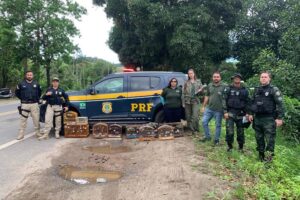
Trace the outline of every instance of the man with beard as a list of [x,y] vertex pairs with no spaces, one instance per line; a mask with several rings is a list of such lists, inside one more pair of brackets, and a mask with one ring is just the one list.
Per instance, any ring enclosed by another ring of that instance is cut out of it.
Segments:
[[38,104],[41,94],[41,88],[37,81],[33,80],[33,72],[28,70],[25,74],[25,79],[17,85],[15,92],[16,96],[20,99],[22,105],[18,107],[20,115],[20,120],[21,122],[18,137],[17,135],[17,140],[20,140],[24,138],[24,132],[26,128],[29,115],[31,115],[33,122],[35,130],[35,133],[37,137],[41,137],[40,131],[39,116],[39,108]]
[[274,155],[276,132],[276,128],[283,124],[284,111],[283,100],[282,94],[278,88],[270,84],[271,80],[271,74],[266,71],[260,74],[260,86],[255,88],[254,94],[252,100],[251,111],[253,115],[249,115],[249,121],[252,122],[253,120],[253,127],[255,131],[256,140],[257,144],[257,150],[259,153],[259,159],[262,161],[272,161]]
[[208,85],[203,104],[202,109],[201,111],[204,112],[202,122],[204,129],[205,133],[205,137],[201,140],[204,142],[212,140],[211,139],[210,131],[208,126],[211,119],[215,117],[215,126],[216,124],[215,134],[214,145],[218,145],[221,133],[221,125],[223,116],[223,112],[222,101],[224,89],[226,88],[226,85],[221,82],[221,76],[219,72],[214,72],[212,78],[213,82]]
[[226,120],[226,140],[228,147],[227,151],[229,152],[233,149],[234,133],[234,124],[236,124],[237,140],[239,146],[239,150],[242,152],[245,141],[244,134],[243,119],[246,115],[247,109],[250,102],[248,90],[241,84],[242,76],[238,72],[231,77],[232,81],[231,85],[225,89],[224,94],[223,103],[224,117]]

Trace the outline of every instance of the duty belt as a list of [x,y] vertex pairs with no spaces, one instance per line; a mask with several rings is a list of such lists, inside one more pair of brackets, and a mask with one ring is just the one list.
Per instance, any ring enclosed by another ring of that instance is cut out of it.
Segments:
[[26,104],[39,103],[37,101],[21,101],[22,104]]
[[271,117],[275,118],[274,113],[269,114],[271,113],[255,113],[255,116],[258,117]]

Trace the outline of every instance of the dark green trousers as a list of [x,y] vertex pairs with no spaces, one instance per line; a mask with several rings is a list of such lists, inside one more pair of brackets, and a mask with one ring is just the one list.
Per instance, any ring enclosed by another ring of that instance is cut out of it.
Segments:
[[241,117],[237,118],[238,117],[229,117],[226,121],[226,141],[228,145],[232,145],[234,141],[234,125],[236,125],[237,139],[237,141],[240,147],[242,147],[245,142],[244,132],[244,128],[242,126],[242,121]]
[[275,119],[272,117],[263,117],[259,116],[261,117],[255,117],[253,125],[254,131],[255,129],[255,133],[257,144],[257,150],[262,153],[266,151],[268,151],[274,153],[275,144],[276,134],[276,128]]
[[185,112],[187,123],[187,125],[191,131],[199,131],[199,118],[200,104],[185,104]]

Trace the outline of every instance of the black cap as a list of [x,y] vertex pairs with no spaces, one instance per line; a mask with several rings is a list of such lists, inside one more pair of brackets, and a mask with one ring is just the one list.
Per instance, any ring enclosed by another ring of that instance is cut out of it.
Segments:
[[237,77],[239,77],[242,81],[242,75],[240,73],[236,73],[230,78],[233,79]]

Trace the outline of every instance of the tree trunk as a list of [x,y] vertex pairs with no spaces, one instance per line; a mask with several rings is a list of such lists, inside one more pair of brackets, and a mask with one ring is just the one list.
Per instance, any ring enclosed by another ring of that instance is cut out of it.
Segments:
[[47,87],[50,87],[50,64],[46,64],[46,73],[47,83]]
[[40,71],[39,64],[38,63],[34,63],[32,67],[33,73],[34,71],[34,76],[35,78],[34,79],[38,81],[39,81],[40,77]]
[[4,88],[6,85],[6,78],[5,65],[2,69],[2,79],[1,88]]
[[28,70],[28,62],[26,61],[28,61],[27,57],[26,57],[22,59],[21,64],[24,68],[24,75]]

